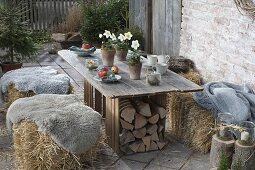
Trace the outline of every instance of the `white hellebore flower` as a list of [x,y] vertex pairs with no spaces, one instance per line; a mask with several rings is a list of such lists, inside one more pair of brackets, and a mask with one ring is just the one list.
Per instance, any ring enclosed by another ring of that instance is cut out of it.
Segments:
[[114,41],[117,39],[114,33],[109,37]]
[[106,30],[105,31],[103,35],[107,38],[111,37],[111,32]]
[[125,39],[125,36],[122,34],[120,34],[118,38],[122,43]]
[[132,41],[132,43],[131,47],[136,50],[137,50],[140,45],[138,41],[139,40],[134,40],[136,41]]
[[125,39],[130,40],[131,40],[131,39],[133,35],[132,36],[131,32],[127,32],[126,34],[125,32]]
[[104,36],[101,34],[99,34],[99,38],[102,38]]

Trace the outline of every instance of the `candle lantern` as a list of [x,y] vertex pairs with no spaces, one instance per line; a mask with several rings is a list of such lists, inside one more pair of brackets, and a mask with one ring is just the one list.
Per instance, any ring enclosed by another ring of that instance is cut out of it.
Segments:
[[233,124],[234,122],[234,118],[232,114],[230,113],[225,112],[223,113],[219,113],[217,118],[216,121],[216,126],[219,130],[217,132],[217,136],[222,140],[231,140],[233,139],[233,135],[232,133],[233,129],[227,126]]
[[240,136],[238,138],[241,143],[241,144],[246,145],[253,145],[255,141],[255,134],[254,134],[255,132],[254,127],[255,129],[255,124],[253,122],[249,121],[242,121],[244,122],[240,123],[240,128],[241,126],[240,132]]

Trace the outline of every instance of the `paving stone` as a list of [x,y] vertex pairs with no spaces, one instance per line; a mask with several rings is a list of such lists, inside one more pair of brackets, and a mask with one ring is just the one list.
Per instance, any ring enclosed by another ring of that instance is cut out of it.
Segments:
[[193,153],[190,158],[187,162],[183,167],[181,170],[209,170],[210,168],[210,154]]
[[81,76],[83,75],[81,75],[74,69],[64,69],[65,72],[77,82],[83,82],[83,79],[85,79]]
[[152,160],[150,164],[152,164],[170,168],[177,169],[181,168],[187,161],[192,153],[193,152],[189,150],[182,145],[182,144],[170,142],[157,156],[154,160]]
[[21,66],[26,67],[37,67],[41,65],[37,62],[33,62],[31,63],[23,63],[23,65]]
[[71,68],[73,67],[64,60],[64,59],[57,55],[58,56],[54,55],[50,57],[52,58],[51,59],[59,65],[62,67],[60,68]]
[[156,157],[158,157],[156,156],[162,152],[160,151],[155,151],[151,152],[143,153],[138,153],[130,155],[126,155],[122,157],[122,158],[130,160],[138,161],[139,162],[148,163]]
[[150,165],[148,166],[143,170],[176,170],[178,169],[168,167],[164,167],[159,165],[152,164],[148,164]]
[[143,163],[130,160],[125,159],[121,159],[117,161],[112,167],[108,168],[108,170],[141,170],[145,168],[146,164],[147,163]]
[[106,155],[100,154],[98,157],[97,161],[94,164],[95,169],[105,169],[112,168],[114,163],[118,161],[119,157]]
[[53,62],[52,58],[48,55],[48,52],[47,52],[43,53],[43,54],[38,56],[37,61],[40,62]]
[[42,67],[49,66],[53,68],[61,68],[59,65],[54,62],[39,62],[39,63]]

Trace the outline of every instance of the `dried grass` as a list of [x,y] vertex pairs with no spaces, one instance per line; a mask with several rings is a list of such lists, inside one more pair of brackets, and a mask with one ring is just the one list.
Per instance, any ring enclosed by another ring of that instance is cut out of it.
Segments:
[[29,97],[34,96],[36,94],[33,91],[23,92],[16,89],[14,84],[10,84],[7,88],[6,94],[4,94],[4,101],[8,103],[6,103],[7,105],[8,106],[16,100],[20,98]]
[[182,76],[199,85],[203,84],[202,83],[202,78],[199,72],[195,70],[190,70],[186,73],[180,73]]
[[[8,107],[16,100],[20,98],[29,97],[34,96],[35,94],[34,92],[30,90],[31,91],[20,91],[16,89],[14,84],[10,84],[7,88],[7,91],[5,95],[4,93],[4,100],[6,103],[6,107]],[[73,87],[70,82],[68,93],[68,94],[72,94],[73,92]]]
[[79,32],[81,23],[81,11],[80,7],[76,4],[71,8],[66,16],[65,20],[64,21],[53,28],[53,32],[64,33],[75,32]]
[[21,123],[14,124],[13,129],[13,135],[15,154],[16,161],[16,165],[17,169],[27,169],[31,170],[33,169],[48,170],[71,169],[81,169],[85,167],[92,167],[96,159],[98,153],[105,144],[106,136],[102,134],[96,145],[93,147],[86,153],[79,155],[71,153],[58,146],[50,137],[48,134],[44,134],[38,131],[38,127],[35,123],[26,121],[19,122]]

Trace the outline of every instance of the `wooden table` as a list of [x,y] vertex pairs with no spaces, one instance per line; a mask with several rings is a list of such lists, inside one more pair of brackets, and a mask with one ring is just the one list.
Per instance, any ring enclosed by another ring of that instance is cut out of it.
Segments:
[[[105,115],[106,123],[106,133],[109,138],[108,142],[111,147],[118,153],[120,152],[119,147],[120,119],[120,115],[119,106],[120,100],[126,98],[147,97],[162,107],[166,108],[167,100],[167,93],[172,92],[190,92],[199,91],[203,89],[194,83],[175,73],[169,70],[162,78],[159,86],[151,86],[146,84],[145,77],[145,71],[146,70],[142,69],[142,73],[141,80],[132,80],[129,78],[127,62],[115,61],[114,64],[119,67],[119,74],[122,78],[119,83],[111,84],[105,84],[98,81],[93,78],[97,75],[97,71],[89,71],[85,66],[85,60],[89,57],[79,57],[71,51],[67,50],[62,50],[57,53],[65,60],[84,77],[84,99],[88,106],[92,107],[103,115]],[[100,50],[98,50],[93,54],[93,58],[98,58],[101,63]]]

